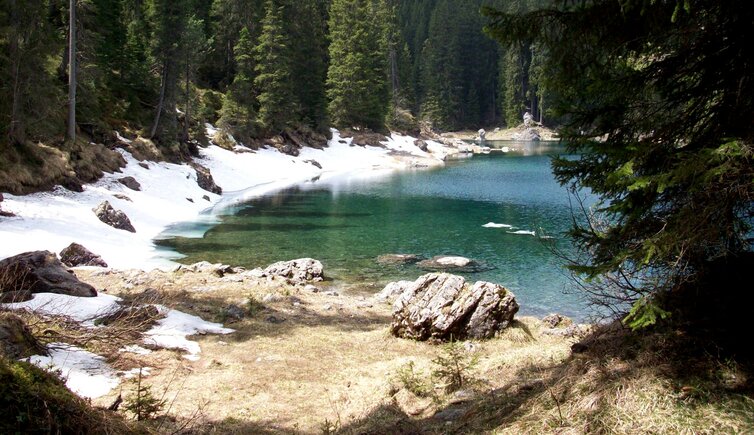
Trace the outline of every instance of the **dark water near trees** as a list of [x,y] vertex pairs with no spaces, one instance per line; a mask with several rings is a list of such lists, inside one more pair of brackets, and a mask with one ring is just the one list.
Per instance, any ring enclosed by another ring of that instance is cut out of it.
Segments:
[[[375,291],[390,280],[403,279],[412,280],[425,273],[414,266],[381,266],[375,260],[379,255],[391,253],[419,254],[429,258],[436,255],[459,255],[483,262],[492,269],[464,275],[471,280],[485,280],[505,285],[517,295],[523,314],[541,315],[555,311],[581,319],[586,315],[585,305],[575,294],[563,294],[570,283],[562,264],[549,245],[568,251],[570,242],[562,236],[572,221],[566,189],[556,184],[550,169],[550,155],[564,151],[555,143],[534,143],[501,143],[496,145],[518,148],[508,153],[497,152],[451,162],[443,169],[396,172],[377,178],[333,180],[306,184],[262,197],[234,210],[233,214],[220,217],[221,222],[209,228],[202,238],[174,237],[156,242],[162,247],[185,255],[181,262],[189,263],[204,260],[248,267],[260,267],[279,260],[310,257],[322,260],[328,276],[339,282],[375,283],[363,286]],[[501,228],[483,227],[491,222],[513,226]],[[188,225],[178,230],[192,231],[202,227]]]

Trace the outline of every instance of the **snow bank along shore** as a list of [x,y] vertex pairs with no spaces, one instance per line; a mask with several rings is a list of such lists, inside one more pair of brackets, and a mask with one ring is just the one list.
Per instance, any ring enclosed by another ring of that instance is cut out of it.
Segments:
[[[47,250],[58,252],[73,242],[81,244],[100,256],[113,268],[150,268],[167,266],[171,262],[163,255],[159,255],[152,241],[174,223],[205,220],[210,224],[218,214],[238,203],[277,190],[316,179],[321,182],[338,177],[365,177],[388,171],[423,166],[442,165],[446,156],[458,151],[428,140],[428,152],[421,151],[414,143],[415,138],[394,134],[383,143],[384,148],[351,146],[352,138],[344,138],[334,129],[333,136],[325,149],[304,148],[296,158],[268,148],[255,151],[239,146],[232,152],[214,145],[201,149],[197,162],[209,168],[216,182],[224,191],[222,197],[197,187],[195,170],[186,164],[139,162],[126,151],[120,150],[128,164],[119,173],[107,174],[96,183],[85,185],[82,193],[72,192],[58,186],[54,191],[21,196],[4,194],[3,209],[17,216],[8,218],[0,217],[0,259],[33,250]],[[136,234],[113,228],[99,221],[91,209],[107,199],[115,209],[124,211],[136,229]],[[141,185],[141,191],[130,190],[117,180],[127,176],[134,177]],[[208,125],[208,133],[211,138],[215,130]]]

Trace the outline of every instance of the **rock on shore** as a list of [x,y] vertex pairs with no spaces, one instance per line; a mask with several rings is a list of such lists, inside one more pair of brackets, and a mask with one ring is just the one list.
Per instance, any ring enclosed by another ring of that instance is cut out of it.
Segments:
[[[393,305],[393,319],[390,330],[395,336],[420,340],[436,340],[443,341],[468,338],[484,339],[492,337],[510,324],[519,307],[512,292],[499,285],[487,282],[479,281],[472,285],[466,283],[464,277],[443,273],[430,273],[405,286]],[[402,283],[392,283],[387,286],[403,286]]]

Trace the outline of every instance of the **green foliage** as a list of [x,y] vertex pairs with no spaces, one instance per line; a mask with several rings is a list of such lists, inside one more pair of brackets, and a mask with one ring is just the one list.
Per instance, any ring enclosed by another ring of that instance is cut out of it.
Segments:
[[443,382],[445,387],[446,392],[453,392],[476,384],[479,381],[473,376],[472,372],[478,363],[478,355],[469,355],[466,351],[462,343],[456,341],[452,341],[443,345],[443,353],[432,361],[436,368],[432,371],[432,376]]
[[331,4],[329,25],[331,42],[329,49],[331,62],[328,71],[327,79],[329,104],[328,109],[331,120],[336,127],[348,128],[352,127],[382,130],[389,105],[389,90],[387,80],[387,42],[385,38],[388,9],[385,0],[333,0]]
[[250,32],[245,27],[241,32],[239,42],[235,49],[235,59],[238,70],[232,84],[227,93],[222,108],[220,118],[218,122],[220,127],[236,136],[242,142],[248,141],[254,136],[256,129],[255,123],[256,119],[255,97],[253,86],[254,74],[253,47]]
[[754,16],[743,2],[698,1],[688,11],[684,1],[656,2],[603,0],[577,4],[561,3],[546,9],[524,14],[494,14],[490,31],[508,47],[533,41],[548,52],[539,80],[548,89],[557,90],[550,107],[568,123],[559,133],[579,159],[556,158],[553,166],[558,180],[576,190],[587,189],[599,198],[596,206],[570,231],[579,252],[570,268],[584,278],[583,285],[595,303],[621,309],[628,303],[634,305],[627,320],[634,327],[649,326],[673,314],[673,320],[694,322],[702,319],[675,315],[701,300],[727,300],[729,304],[745,295],[735,286],[720,289],[711,279],[720,267],[742,267],[746,262],[738,260],[751,252],[754,186],[754,126],[751,122],[754,100],[743,95],[754,95],[753,66],[747,54]]
[[29,363],[8,360],[0,356],[0,406],[3,416],[0,420],[0,433],[93,433],[110,431],[114,433],[135,433],[134,428],[129,428],[114,415],[95,411],[85,401],[68,390],[61,379],[56,375],[45,371]]
[[403,365],[396,371],[395,378],[395,382],[413,394],[418,397],[431,397],[434,393],[431,386],[422,373],[416,372],[414,361],[410,361]]
[[255,69],[257,74],[254,80],[255,87],[259,90],[258,101],[259,105],[258,116],[258,121],[262,129],[270,135],[278,134],[283,130],[291,125],[295,117],[291,75],[290,54],[291,40],[283,21],[284,9],[278,0],[266,0],[266,15],[262,22],[262,32],[254,51],[256,64]]
[[156,398],[150,386],[142,384],[142,370],[140,367],[139,373],[136,379],[136,387],[134,392],[124,400],[124,409],[131,413],[137,421],[150,420],[156,418],[163,409],[166,403],[165,400]]

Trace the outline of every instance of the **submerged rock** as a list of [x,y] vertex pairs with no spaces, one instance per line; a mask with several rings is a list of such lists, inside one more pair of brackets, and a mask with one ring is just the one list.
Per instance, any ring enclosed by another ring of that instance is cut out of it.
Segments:
[[377,259],[377,263],[385,265],[395,265],[412,264],[422,260],[421,256],[414,254],[386,254],[384,255],[380,255]]
[[115,210],[108,201],[104,201],[93,210],[96,216],[104,223],[114,228],[135,233],[136,231],[127,215],[123,212],[119,210]]
[[26,292],[31,293],[55,293],[83,297],[95,297],[97,293],[93,286],[81,281],[62,264],[54,253],[47,251],[35,251],[21,254],[0,261],[0,277],[2,284],[0,291],[3,293],[12,292],[20,295]]
[[472,285],[467,284],[463,277],[444,273],[438,274],[433,273],[422,276],[412,283],[398,285],[404,289],[393,305],[393,320],[391,326],[392,335],[419,340],[439,340],[443,341],[470,338],[480,339],[493,337],[496,333],[509,325],[519,308],[513,293],[499,285],[487,282],[479,281]]
[[303,258],[294,260],[277,262],[264,269],[263,276],[275,276],[289,279],[294,284],[305,284],[310,281],[322,281],[324,277],[322,263],[317,260],[309,258]]
[[492,269],[492,268],[487,265],[465,257],[459,256],[437,256],[430,259],[421,261],[416,265],[420,268],[427,271],[439,271],[462,272],[475,272]]
[[60,252],[60,258],[63,263],[69,267],[84,266],[89,266],[108,267],[107,263],[98,255],[93,253],[83,246],[77,243],[73,243]]

